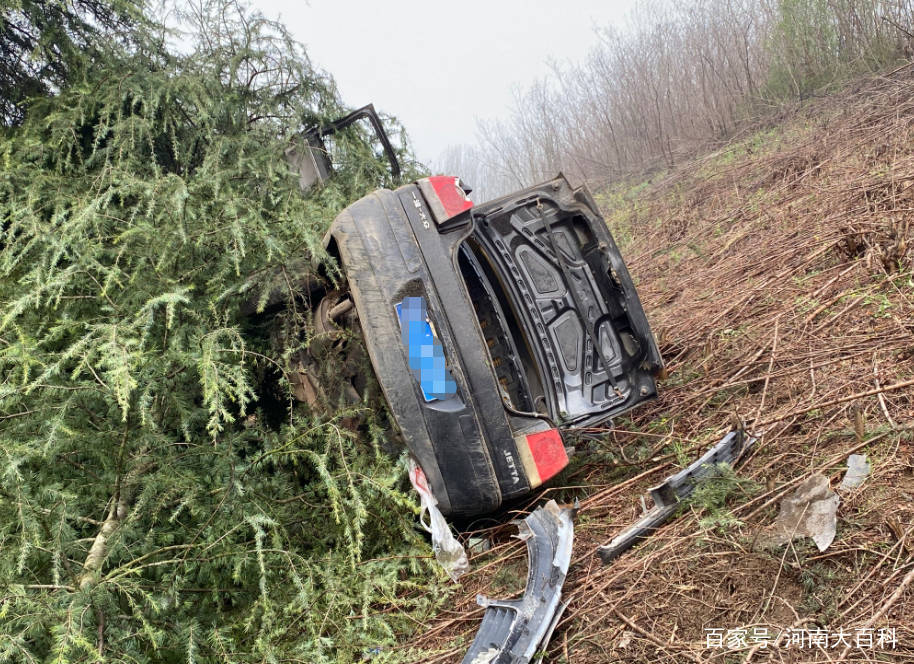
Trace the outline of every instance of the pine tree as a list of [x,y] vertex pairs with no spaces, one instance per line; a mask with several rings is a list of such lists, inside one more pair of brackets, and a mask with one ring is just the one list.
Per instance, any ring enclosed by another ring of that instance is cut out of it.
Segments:
[[134,0],[5,0],[0,17],[0,124],[14,124],[22,120],[28,100],[34,97],[46,96],[77,78],[83,68],[98,66],[103,52],[98,45],[115,40],[128,49],[139,23],[143,22],[140,9]]
[[[197,49],[181,56],[167,47],[166,32],[147,18],[126,43],[97,41],[65,78],[45,80],[42,94],[31,96],[20,123],[0,130],[0,597],[0,662],[352,662],[370,648],[389,645],[436,601],[422,579],[434,578],[426,543],[413,526],[416,509],[398,464],[380,451],[385,433],[368,411],[362,436],[340,425],[348,411],[321,417],[293,404],[285,377],[294,343],[307,344],[307,315],[288,272],[322,264],[334,275],[320,239],[336,213],[353,198],[389,181],[371,146],[356,129],[336,141],[345,158],[333,182],[303,197],[282,155],[304,126],[343,112],[331,78],[317,70],[283,28],[229,2],[199,5],[194,16]],[[281,348],[272,343],[262,320],[243,316],[242,302],[263,300],[279,286],[285,289],[292,327],[303,333]],[[279,376],[281,413],[267,413],[262,380]],[[375,661],[394,661],[386,651]]]

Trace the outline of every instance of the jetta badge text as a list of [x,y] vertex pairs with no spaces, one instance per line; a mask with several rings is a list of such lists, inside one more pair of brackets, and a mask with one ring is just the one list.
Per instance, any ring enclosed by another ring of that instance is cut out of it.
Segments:
[[425,229],[430,229],[431,225],[428,217],[426,213],[423,205],[421,201],[418,197],[415,191],[412,192],[413,204],[417,210],[420,218]]

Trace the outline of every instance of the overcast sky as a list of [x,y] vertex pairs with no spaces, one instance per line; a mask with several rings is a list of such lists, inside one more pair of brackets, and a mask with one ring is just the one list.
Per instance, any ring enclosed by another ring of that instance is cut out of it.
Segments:
[[465,0],[458,2],[407,0],[300,0],[296,2],[277,0],[251,0],[252,4],[270,18],[280,17],[299,41],[304,42],[314,63],[334,75],[345,103],[353,109],[373,101],[377,109],[397,116],[410,134],[419,160],[427,163],[435,161],[449,145],[474,142],[477,117],[484,119],[504,117],[511,103],[513,87],[524,86],[548,73],[548,61],[580,61],[597,41],[593,26],[622,23],[635,0]]

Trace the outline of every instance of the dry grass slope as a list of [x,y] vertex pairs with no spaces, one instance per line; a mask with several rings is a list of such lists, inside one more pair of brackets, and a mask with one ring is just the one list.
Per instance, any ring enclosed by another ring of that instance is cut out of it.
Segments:
[[[580,432],[580,458],[556,496],[581,498],[572,566],[564,591],[569,606],[550,644],[545,662],[615,662],[914,661],[914,304],[914,72],[904,68],[803,108],[761,144],[752,138],[687,166],[642,189],[634,201],[606,212],[611,224],[629,224],[634,238],[625,252],[671,372],[660,399],[606,430]],[[725,434],[734,412],[762,437],[739,472],[758,487],[731,486],[725,517],[695,503],[650,540],[604,568],[594,550],[639,515],[638,495]],[[500,597],[522,588],[523,578],[512,587],[502,570],[524,575],[524,545],[509,538],[513,528],[498,524],[481,532],[500,544],[477,557],[451,608],[426,625],[420,643],[428,662],[459,662],[483,615],[474,600],[478,591]],[[766,550],[759,535],[773,521],[779,499],[812,473],[826,473],[836,487],[850,452],[868,453],[874,473],[858,490],[840,490],[838,537],[824,554],[804,540],[782,549]],[[769,648],[707,649],[705,628],[830,629],[896,627],[897,648]]]

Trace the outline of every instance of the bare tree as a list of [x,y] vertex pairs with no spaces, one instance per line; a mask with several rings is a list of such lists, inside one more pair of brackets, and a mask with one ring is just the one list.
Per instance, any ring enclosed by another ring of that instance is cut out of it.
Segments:
[[582,64],[551,67],[546,77],[517,92],[508,118],[479,124],[477,146],[454,148],[441,158],[443,169],[470,174],[487,198],[564,172],[573,179],[600,185],[654,169],[667,167],[698,150],[719,145],[781,105],[831,87],[849,76],[886,67],[914,53],[914,0],[694,0],[682,4],[667,0],[646,0],[639,5],[629,26],[595,28],[600,42]]

